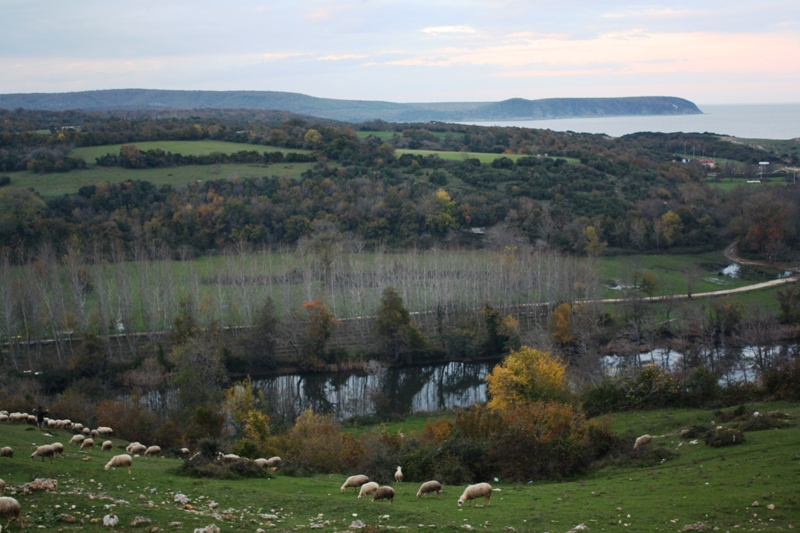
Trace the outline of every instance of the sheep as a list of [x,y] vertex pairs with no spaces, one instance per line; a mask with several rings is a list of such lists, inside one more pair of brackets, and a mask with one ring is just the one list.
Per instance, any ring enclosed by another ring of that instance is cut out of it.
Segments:
[[91,430],[90,431],[90,436],[93,438],[97,438],[101,435],[100,434],[97,430],[98,429],[93,429]]
[[65,456],[64,450],[64,446],[62,443],[58,442],[54,442],[50,445],[52,446],[54,450],[54,454],[60,454],[63,459]]
[[184,455],[188,455],[190,454],[190,450],[187,448],[184,447],[180,449],[181,454]]
[[101,426],[97,428],[97,430],[98,434],[105,437],[113,435],[114,432],[112,428],[105,426]]
[[72,427],[72,430],[78,432],[82,432],[82,431],[84,428],[83,424],[79,423],[75,423]]
[[400,466],[398,466],[394,476],[395,479],[398,483],[403,481],[403,474]]
[[368,482],[362,485],[361,485],[359,493],[358,498],[361,499],[366,495],[372,494],[379,488],[379,484],[375,482]]
[[9,418],[7,414],[0,414],[0,422],[8,422]]
[[4,448],[0,448],[0,457],[6,457],[13,458],[13,449],[10,447],[2,447]]
[[113,446],[113,442],[109,440],[107,440],[102,443],[101,447],[101,451],[108,451],[112,450]]
[[355,475],[347,478],[344,483],[341,487],[341,493],[344,493],[347,488],[352,487],[357,490],[362,485],[369,482],[369,478],[365,475]]
[[90,428],[84,427],[81,431],[81,432],[85,437],[89,437],[91,436],[91,432]]
[[1,497],[4,493],[6,486],[6,484],[4,480],[0,479],[0,495]]
[[129,474],[131,473],[132,463],[132,459],[130,455],[126,454],[123,454],[112,457],[111,459],[104,467],[107,472],[110,467],[118,468],[121,467],[127,467]]
[[222,452],[218,452],[216,458],[217,461],[228,460],[237,460],[241,457],[235,454],[223,454]]
[[70,439],[69,444],[72,444],[81,445],[85,438],[82,434],[76,434]]
[[268,459],[267,460],[267,466],[271,468],[277,467],[277,465],[283,460],[278,456],[274,456]]
[[[493,489],[489,483],[479,483],[466,487],[466,488],[458,500],[458,506],[461,507],[464,502],[470,502],[471,500],[483,497],[485,501],[485,505],[490,506],[490,501]],[[478,507],[477,503],[475,507]]]
[[146,449],[144,454],[145,456],[156,455],[156,456],[160,454],[161,450],[160,446],[154,445],[147,448]]
[[373,492],[373,502],[382,499],[388,499],[390,503],[393,503],[395,492],[393,488],[389,486],[381,486]]
[[80,450],[83,451],[85,447],[89,449],[89,450],[93,450],[94,442],[94,440],[90,438],[85,438],[82,442],[80,446]]
[[136,441],[128,444],[125,449],[129,454],[131,451],[132,447],[139,445],[141,444],[137,441]]
[[253,461],[255,465],[261,468],[267,468],[267,459],[263,458],[258,458]]
[[646,434],[637,438],[633,447],[634,451],[645,445],[650,443],[652,439],[652,436]]
[[441,491],[442,485],[437,481],[433,480],[424,483],[421,485],[416,496],[419,498],[424,494],[427,496],[427,494],[435,492],[440,499],[441,497]]
[[147,447],[139,443],[133,443],[127,447],[126,446],[126,450],[129,454],[136,455],[140,455],[146,453]]
[[13,519],[19,522],[21,528],[24,528],[21,518],[21,507],[19,503],[15,498],[9,497],[0,497],[0,516],[8,519],[6,526],[7,529]]
[[31,460],[33,460],[38,456],[42,457],[43,463],[45,457],[49,457],[52,464],[54,462],[54,458],[55,452],[54,448],[50,445],[43,445],[38,447],[30,456]]

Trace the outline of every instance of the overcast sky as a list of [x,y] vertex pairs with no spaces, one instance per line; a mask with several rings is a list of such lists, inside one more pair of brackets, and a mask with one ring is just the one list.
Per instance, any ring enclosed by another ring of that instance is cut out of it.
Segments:
[[589,97],[664,95],[684,97],[700,104],[800,102],[800,0],[704,0],[642,3],[622,0],[330,0],[288,1],[134,0],[0,0],[0,93],[55,92],[119,88],[291,91],[321,97],[405,102],[494,101],[510,98]]

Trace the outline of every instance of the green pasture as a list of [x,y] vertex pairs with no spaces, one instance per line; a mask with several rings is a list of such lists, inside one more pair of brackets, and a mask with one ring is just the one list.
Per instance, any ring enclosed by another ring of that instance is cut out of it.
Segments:
[[[715,410],[657,410],[604,416],[612,428],[632,441],[644,432],[655,436],[650,446],[671,454],[655,465],[638,466],[610,461],[585,475],[571,479],[517,483],[489,479],[496,491],[489,507],[458,507],[456,502],[464,486],[445,486],[441,497],[415,498],[421,479],[392,484],[396,492],[394,503],[359,500],[354,492],[339,492],[346,475],[357,473],[321,474],[306,478],[285,476],[280,469],[270,478],[233,480],[195,479],[177,476],[180,458],[134,458],[133,471],[102,469],[112,454],[123,453],[124,442],[114,439],[115,451],[81,453],[68,444],[66,458],[57,458],[54,463],[29,460],[33,446],[58,441],[66,444],[72,434],[64,431],[45,433],[31,426],[0,424],[0,444],[14,448],[15,458],[0,458],[3,478],[9,486],[5,494],[20,501],[26,529],[104,531],[102,517],[112,512],[120,518],[116,531],[191,531],[213,523],[223,531],[296,531],[314,529],[331,532],[351,530],[352,521],[361,520],[371,531],[395,529],[448,531],[480,530],[490,532],[565,532],[582,523],[591,531],[676,532],[699,521],[716,531],[786,531],[800,524],[800,463],[797,459],[798,427],[746,433],[746,441],[739,446],[715,448],[678,437],[681,429],[718,420]],[[57,492],[21,492],[19,486],[39,477],[58,480]],[[755,403],[747,407],[763,411],[780,410],[797,420],[800,410],[797,403]],[[189,509],[173,500],[178,492],[190,497]],[[145,525],[131,526],[137,516],[149,521]]]
[[[281,151],[285,153],[291,152],[300,153],[310,153],[310,150],[298,149],[290,150],[278,147],[210,140],[199,140],[197,141],[155,141],[124,143],[137,146],[141,151],[159,149],[165,152],[179,153],[185,156],[191,155],[195,156],[208,155],[214,153],[232,154],[242,151],[256,151],[260,153]],[[96,164],[96,158],[109,154],[118,155],[122,144],[84,147],[74,149],[68,155],[72,157],[84,159],[90,165]]]
[[755,189],[767,186],[785,186],[787,184],[783,178],[777,178],[773,177],[764,179],[756,183],[748,183],[748,178],[738,178],[722,178],[718,181],[714,179],[706,179],[705,182],[709,187],[723,191],[728,192],[739,187],[745,187],[751,189]]
[[144,169],[128,169],[120,167],[101,167],[93,164],[86,169],[63,173],[41,174],[30,171],[25,171],[6,173],[11,179],[11,187],[34,188],[44,198],[76,193],[82,186],[96,184],[103,182],[118,183],[130,180],[148,181],[156,185],[168,185],[180,187],[192,182],[225,179],[281,176],[299,180],[301,174],[312,167],[314,163],[276,163],[274,164],[235,164],[184,166]]

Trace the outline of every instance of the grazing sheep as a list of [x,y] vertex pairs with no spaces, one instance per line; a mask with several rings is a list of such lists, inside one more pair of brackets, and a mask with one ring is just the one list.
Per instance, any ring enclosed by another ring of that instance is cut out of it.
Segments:
[[362,485],[361,485],[359,493],[358,498],[361,499],[366,495],[372,494],[379,488],[379,484],[375,482],[368,482]]
[[6,484],[4,480],[0,479],[0,495],[1,497],[4,493],[6,486]]
[[21,507],[18,501],[11,497],[0,497],[0,517],[7,518],[8,520],[6,526],[7,529],[13,519],[19,522],[21,528],[24,528],[21,518]]
[[50,445],[43,445],[38,447],[30,456],[31,460],[33,460],[38,456],[42,457],[42,463],[45,457],[49,457],[52,464],[54,462],[54,458],[55,452],[54,448]]
[[85,438],[82,442],[80,446],[80,450],[83,451],[85,447],[86,448],[90,450],[90,451],[93,450],[94,442],[94,440],[90,438]]
[[395,492],[393,488],[389,486],[381,486],[373,492],[373,502],[382,499],[388,499],[390,503],[393,503]]
[[[464,491],[458,501],[458,506],[461,507],[464,502],[469,502],[472,500],[483,497],[485,502],[485,505],[490,506],[490,501],[492,493],[492,488],[490,484],[486,483],[480,483],[468,486]],[[475,507],[478,507],[477,503]],[[470,506],[470,503],[467,504]]]
[[121,467],[126,467],[130,475],[132,466],[132,459],[130,455],[126,454],[123,454],[112,457],[111,459],[104,467],[107,472],[110,467],[118,468]]
[[154,455],[158,456],[157,455],[161,454],[161,450],[160,446],[154,445],[147,448],[146,449],[144,455],[147,456]]
[[101,447],[101,451],[108,451],[112,450],[113,446],[113,442],[109,440],[107,440],[102,443]]
[[90,432],[91,437],[93,438],[97,438],[101,435],[100,434],[97,430],[98,429],[92,429]]
[[79,423],[75,423],[72,427],[73,431],[79,432],[83,432],[82,431],[84,428],[83,424]]
[[283,460],[278,456],[274,456],[268,459],[267,460],[267,466],[271,468],[277,467],[277,465]]
[[81,432],[85,437],[89,437],[91,436],[91,432],[90,428],[84,427],[81,431]]
[[652,436],[646,434],[637,438],[633,447],[634,450],[638,449],[643,446],[650,443],[652,439]]
[[63,459],[65,456],[64,449],[64,445],[59,442],[55,442],[50,445],[53,447],[55,455],[56,454],[60,454]]
[[190,450],[189,449],[184,447],[185,448],[181,448],[181,454],[185,455],[189,455],[190,454]]
[[70,439],[69,444],[73,444],[80,445],[85,440],[85,436],[81,434],[76,434]]
[[0,414],[0,422],[8,422],[9,418],[7,414]]
[[4,448],[0,448],[0,457],[6,457],[13,458],[13,449],[10,447],[2,447]]
[[441,491],[442,485],[437,481],[433,480],[424,483],[421,485],[416,496],[419,498],[424,494],[427,496],[427,494],[435,492],[440,499],[441,495]]
[[394,476],[395,479],[398,483],[403,481],[403,474],[400,466],[398,466]]
[[216,459],[217,461],[228,460],[237,460],[241,457],[235,454],[222,454],[222,452],[218,452]]
[[129,454],[136,455],[140,455],[146,453],[147,447],[139,443],[133,443],[127,447],[126,446],[126,450]]
[[267,468],[267,459],[263,458],[258,458],[253,461],[255,465],[261,468]]
[[112,428],[104,426],[101,426],[97,428],[97,432],[102,436],[107,437],[113,435],[114,432]]
[[369,478],[365,475],[355,475],[347,478],[344,483],[341,487],[341,492],[344,493],[347,488],[352,487],[357,490],[365,483],[369,482]]

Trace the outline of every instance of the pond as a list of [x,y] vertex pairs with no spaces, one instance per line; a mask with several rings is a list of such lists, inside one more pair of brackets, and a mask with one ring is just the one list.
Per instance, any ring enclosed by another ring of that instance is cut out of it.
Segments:
[[268,407],[268,414],[274,422],[291,422],[305,410],[310,408],[316,413],[329,413],[339,420],[373,414],[377,411],[407,414],[418,412],[427,412],[458,407],[465,407],[486,401],[486,383],[484,378],[492,369],[495,363],[450,362],[445,364],[396,368],[387,368],[376,364],[369,367],[366,371],[349,373],[299,373],[254,380],[253,387],[263,391]]

